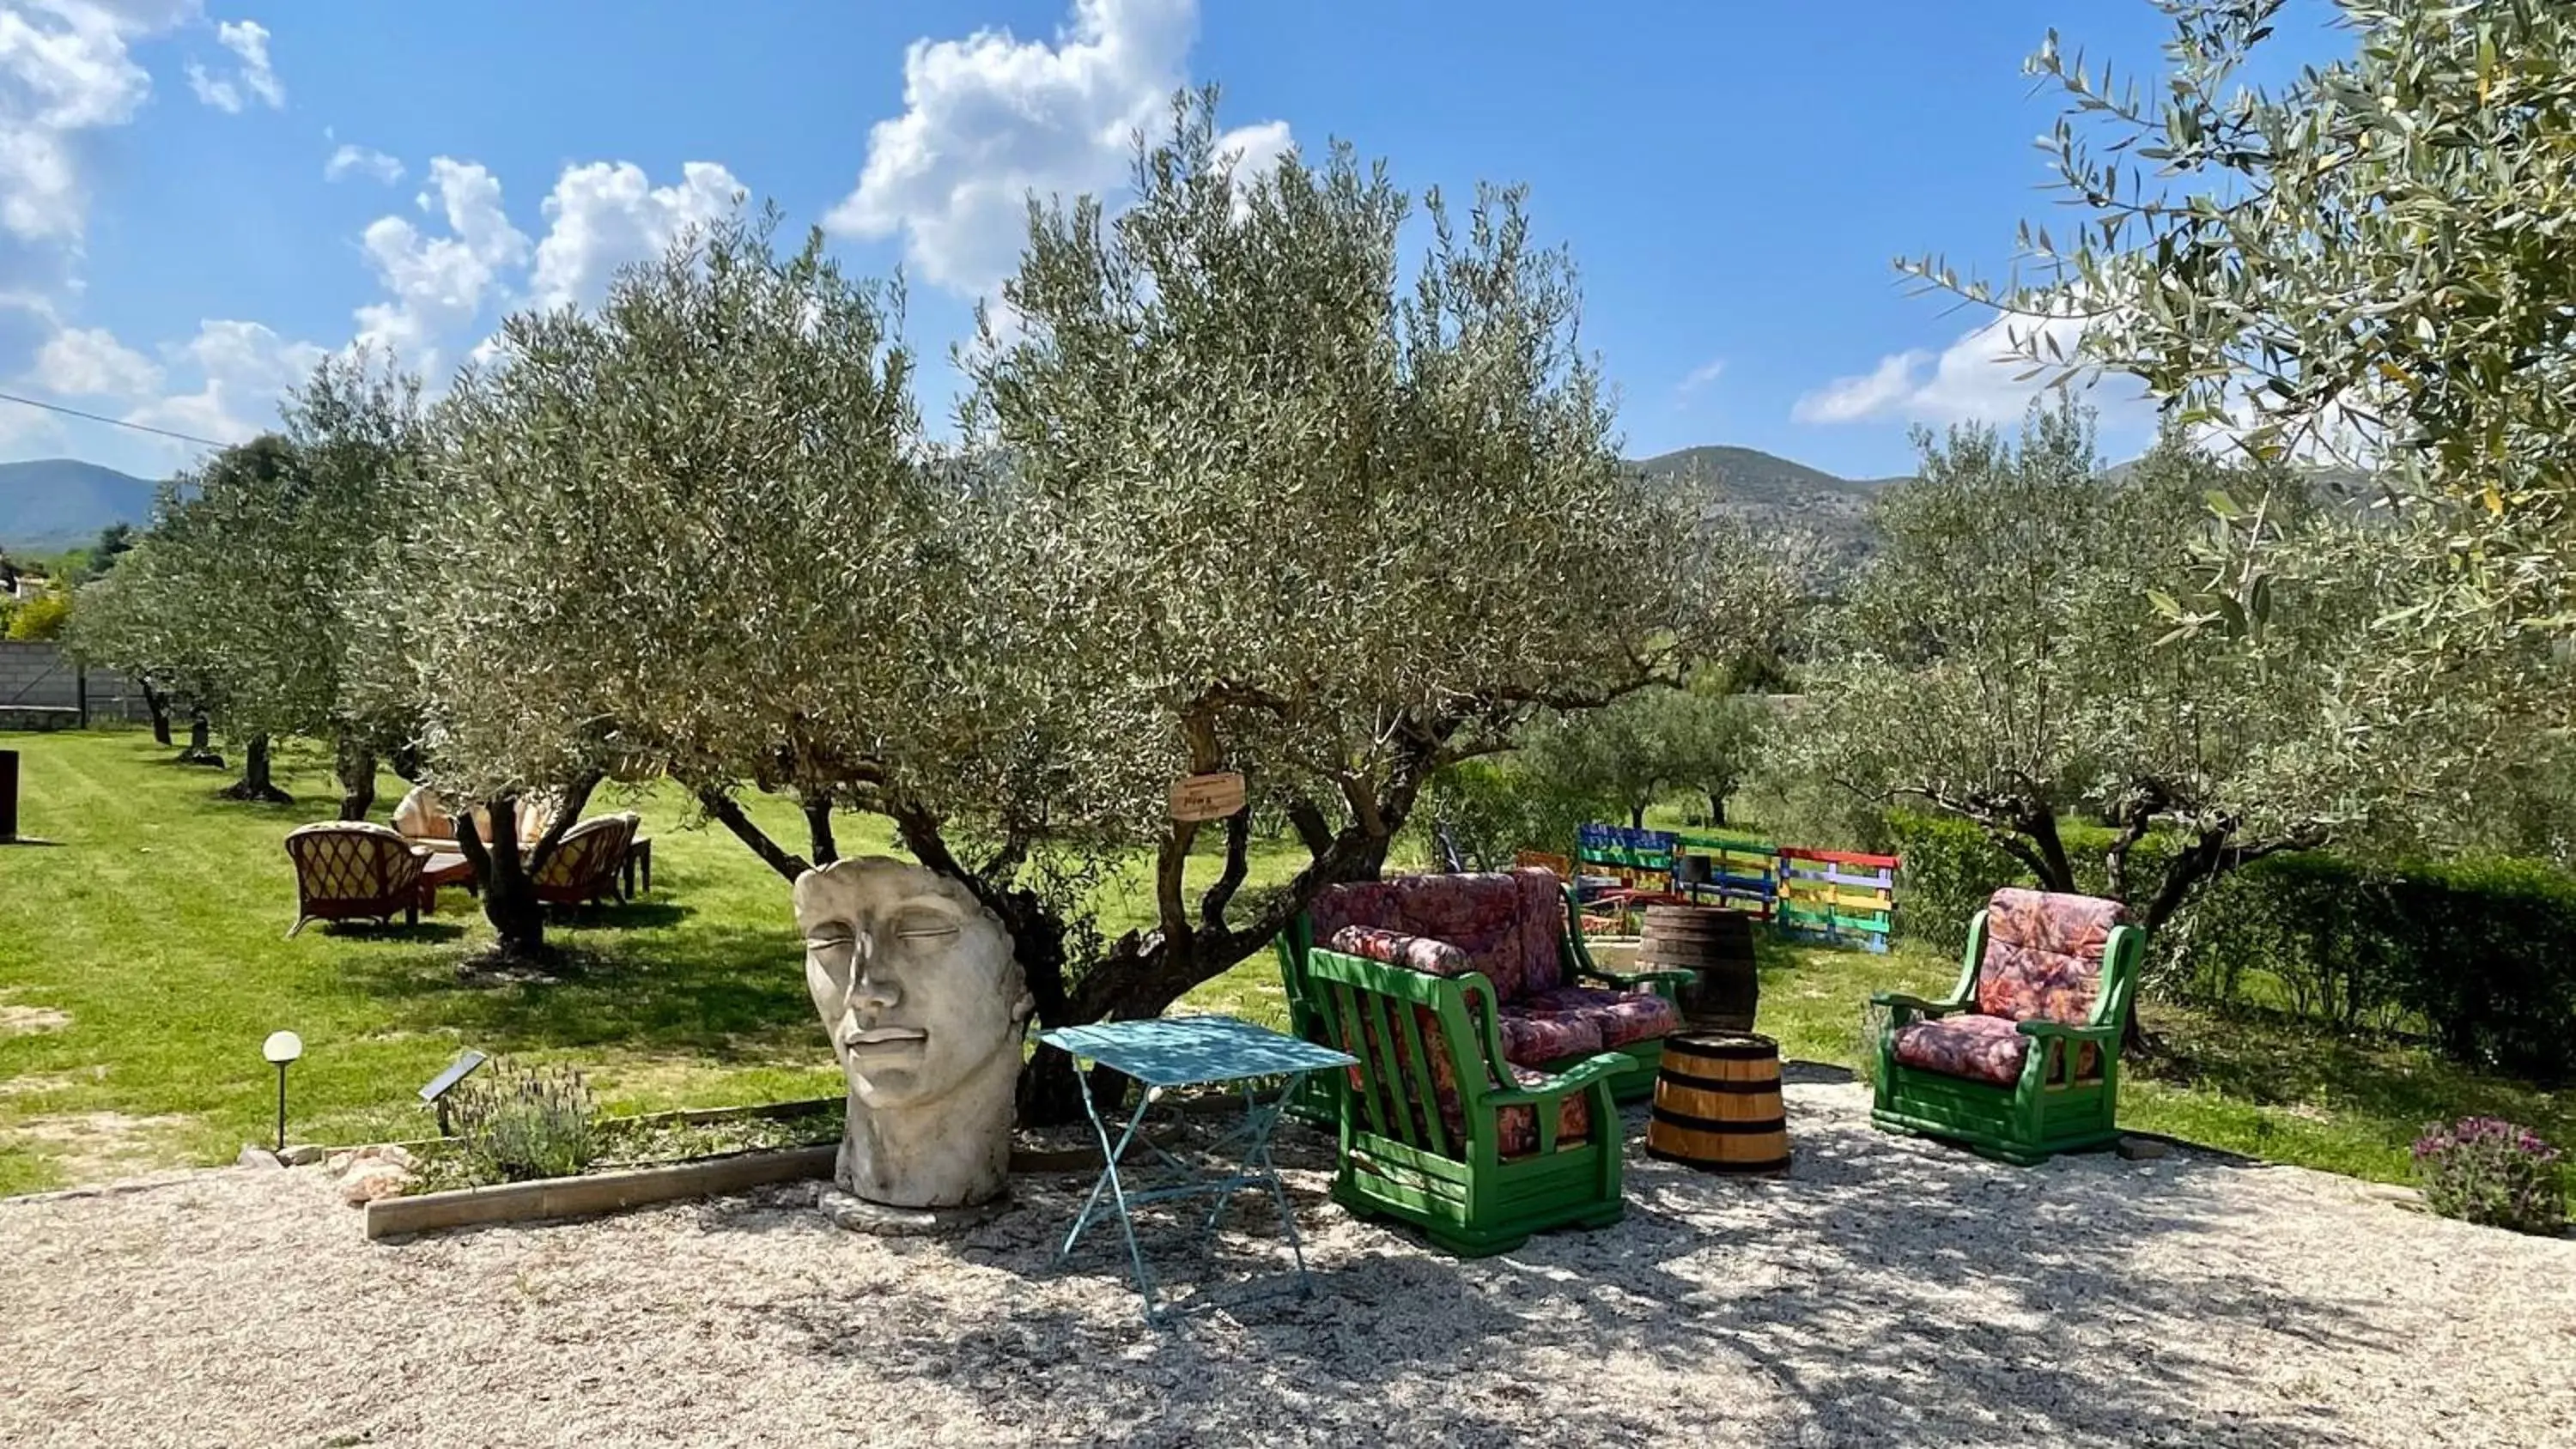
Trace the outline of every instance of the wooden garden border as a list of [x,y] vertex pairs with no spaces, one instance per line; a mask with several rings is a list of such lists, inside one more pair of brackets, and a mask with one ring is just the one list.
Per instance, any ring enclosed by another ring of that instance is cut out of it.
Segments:
[[[777,1183],[831,1177],[839,1143],[803,1147],[742,1151],[676,1163],[378,1199],[365,1205],[365,1233],[368,1239],[461,1227],[596,1215],[686,1198],[719,1196]],[[727,1120],[792,1117],[843,1103],[838,1097],[744,1107],[676,1110],[614,1120],[626,1123],[682,1122],[694,1125]],[[1103,1156],[1096,1146],[1054,1150],[1014,1148],[1008,1170],[1015,1175],[1098,1170]],[[1231,1098],[1183,1107],[1190,1111],[1242,1110]],[[402,1146],[427,1149],[455,1142],[454,1138],[432,1138]],[[1170,1145],[1169,1133],[1147,1134]]]
[[588,1216],[685,1198],[722,1195],[764,1185],[830,1176],[839,1144],[738,1153],[674,1164],[378,1199],[365,1206],[365,1234],[370,1239],[440,1229],[541,1219]]

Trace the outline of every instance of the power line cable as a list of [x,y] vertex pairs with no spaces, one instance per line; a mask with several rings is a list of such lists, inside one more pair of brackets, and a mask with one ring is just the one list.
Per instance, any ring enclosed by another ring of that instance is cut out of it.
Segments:
[[0,401],[11,402],[87,420],[111,425],[209,447],[222,448],[230,445],[218,441],[102,415],[0,391]]

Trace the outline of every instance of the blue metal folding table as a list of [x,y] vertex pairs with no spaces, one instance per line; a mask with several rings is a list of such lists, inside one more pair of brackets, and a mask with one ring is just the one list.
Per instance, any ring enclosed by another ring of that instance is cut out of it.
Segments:
[[[1295,1263],[1295,1289],[1301,1296],[1311,1291],[1292,1211],[1269,1149],[1269,1140],[1285,1105],[1308,1072],[1355,1066],[1355,1057],[1234,1018],[1211,1015],[1111,1022],[1046,1031],[1039,1039],[1082,1061],[1103,1064],[1142,1083],[1135,1109],[1114,1141],[1092,1097],[1088,1072],[1081,1074],[1084,1105],[1103,1146],[1104,1170],[1056,1256],[1063,1262],[1101,1212],[1104,1197],[1115,1209],[1149,1321],[1160,1321],[1153,1280],[1138,1245],[1130,1210],[1143,1203],[1194,1195],[1216,1198],[1200,1231],[1211,1233],[1237,1191],[1265,1186],[1273,1196]],[[1240,1143],[1240,1165],[1212,1175],[1178,1158],[1138,1132],[1151,1105],[1169,1088],[1239,1083],[1245,1100],[1244,1121],[1208,1148],[1212,1158]],[[1138,1141],[1182,1181],[1132,1188],[1121,1168],[1126,1152]],[[1285,1078],[1280,1091],[1264,1102],[1254,1084],[1267,1078]]]

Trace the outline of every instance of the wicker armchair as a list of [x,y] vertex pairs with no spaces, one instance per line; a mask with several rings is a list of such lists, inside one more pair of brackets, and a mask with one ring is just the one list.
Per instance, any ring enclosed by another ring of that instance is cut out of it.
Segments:
[[424,855],[399,833],[384,826],[361,822],[326,822],[301,827],[289,833],[284,844],[297,875],[298,916],[286,936],[291,938],[312,920],[371,919],[390,926],[394,913],[403,913],[407,923],[417,923]]
[[588,905],[619,896],[619,874],[633,843],[641,819],[632,811],[584,819],[565,833],[532,882],[539,901],[559,905]]
[[[436,853],[454,853],[458,851],[456,822],[432,787],[423,783],[407,792],[394,811],[393,828],[414,844]],[[549,826],[556,803],[548,796],[530,796],[522,801],[516,817],[521,849],[533,847]],[[489,814],[479,806],[470,813],[478,838],[490,843]]]

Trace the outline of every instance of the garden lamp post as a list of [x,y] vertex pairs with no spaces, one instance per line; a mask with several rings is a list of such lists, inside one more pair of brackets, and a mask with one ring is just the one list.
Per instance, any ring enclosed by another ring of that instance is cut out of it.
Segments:
[[264,1058],[276,1066],[278,1074],[278,1087],[276,1133],[276,1150],[282,1153],[285,1146],[285,1129],[287,1106],[287,1072],[289,1064],[300,1057],[302,1046],[300,1038],[294,1032],[281,1030],[273,1033],[266,1040],[263,1047]]

